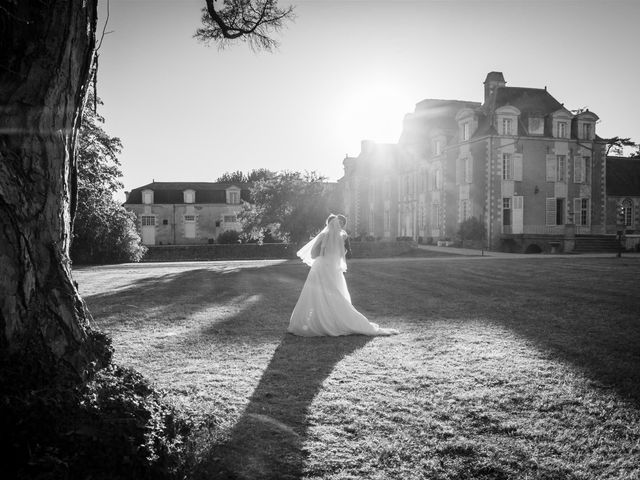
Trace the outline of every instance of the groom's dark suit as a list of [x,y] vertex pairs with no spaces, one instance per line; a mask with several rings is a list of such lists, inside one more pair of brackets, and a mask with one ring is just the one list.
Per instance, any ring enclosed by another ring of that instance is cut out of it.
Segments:
[[348,236],[348,234],[345,238],[344,242],[345,252],[346,252],[345,257],[348,259],[352,258],[352,253],[350,245],[350,240]]

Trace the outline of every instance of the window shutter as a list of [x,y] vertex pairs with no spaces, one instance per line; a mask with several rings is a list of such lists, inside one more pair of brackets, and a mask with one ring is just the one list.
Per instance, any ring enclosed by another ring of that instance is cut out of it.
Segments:
[[519,234],[523,233],[523,218],[524,220],[523,211],[523,196],[513,196],[512,224],[512,233],[516,233]]
[[546,181],[552,182],[556,182],[557,172],[557,165],[556,156],[553,154],[546,154]]
[[[582,225],[581,221],[582,199],[580,198],[574,198],[573,203],[574,223],[577,225]],[[577,158],[576,161],[578,160]]]
[[584,160],[582,157],[574,156],[574,183],[584,183]]
[[556,200],[555,196],[550,198],[546,198],[546,225],[556,225]]
[[523,154],[518,153],[512,155],[513,161],[513,179],[516,181],[522,181],[523,177]]

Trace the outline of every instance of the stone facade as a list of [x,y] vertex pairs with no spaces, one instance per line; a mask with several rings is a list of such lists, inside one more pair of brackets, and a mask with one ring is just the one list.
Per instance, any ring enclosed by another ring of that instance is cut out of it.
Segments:
[[227,230],[242,230],[237,215],[242,209],[242,202],[249,199],[248,185],[204,182],[154,182],[137,188],[128,193],[124,207],[137,215],[139,231],[145,245],[182,245],[214,243],[219,234]]
[[607,234],[607,219],[605,142],[596,135],[597,114],[587,110],[570,112],[545,89],[508,87],[501,72],[490,72],[484,83],[484,101],[425,100],[417,104],[414,112],[405,116],[402,135],[397,144],[379,144],[364,140],[359,156],[344,158],[344,176],[340,181],[345,197],[345,209],[355,233],[390,241],[402,236],[426,243],[456,239],[461,221],[475,216],[486,228],[485,245],[491,249],[515,248],[547,251],[569,231],[574,235]]

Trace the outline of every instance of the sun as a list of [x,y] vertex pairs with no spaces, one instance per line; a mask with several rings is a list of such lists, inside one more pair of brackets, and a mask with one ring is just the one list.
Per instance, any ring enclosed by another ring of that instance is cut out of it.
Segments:
[[400,137],[404,116],[412,110],[413,105],[411,101],[406,98],[401,89],[388,82],[380,81],[376,82],[362,82],[362,84],[351,89],[341,108],[340,123],[343,135],[348,138],[350,142],[359,142],[364,139],[371,140],[381,143],[396,143]]

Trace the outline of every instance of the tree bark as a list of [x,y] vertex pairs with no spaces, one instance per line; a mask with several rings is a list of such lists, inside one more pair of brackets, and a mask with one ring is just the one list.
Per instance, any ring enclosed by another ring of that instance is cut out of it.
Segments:
[[94,52],[98,0],[0,0],[0,350],[3,357],[26,356],[50,371],[77,379],[86,378],[100,357],[92,339],[89,314],[71,278],[69,255],[73,205],[75,201],[75,144]]

